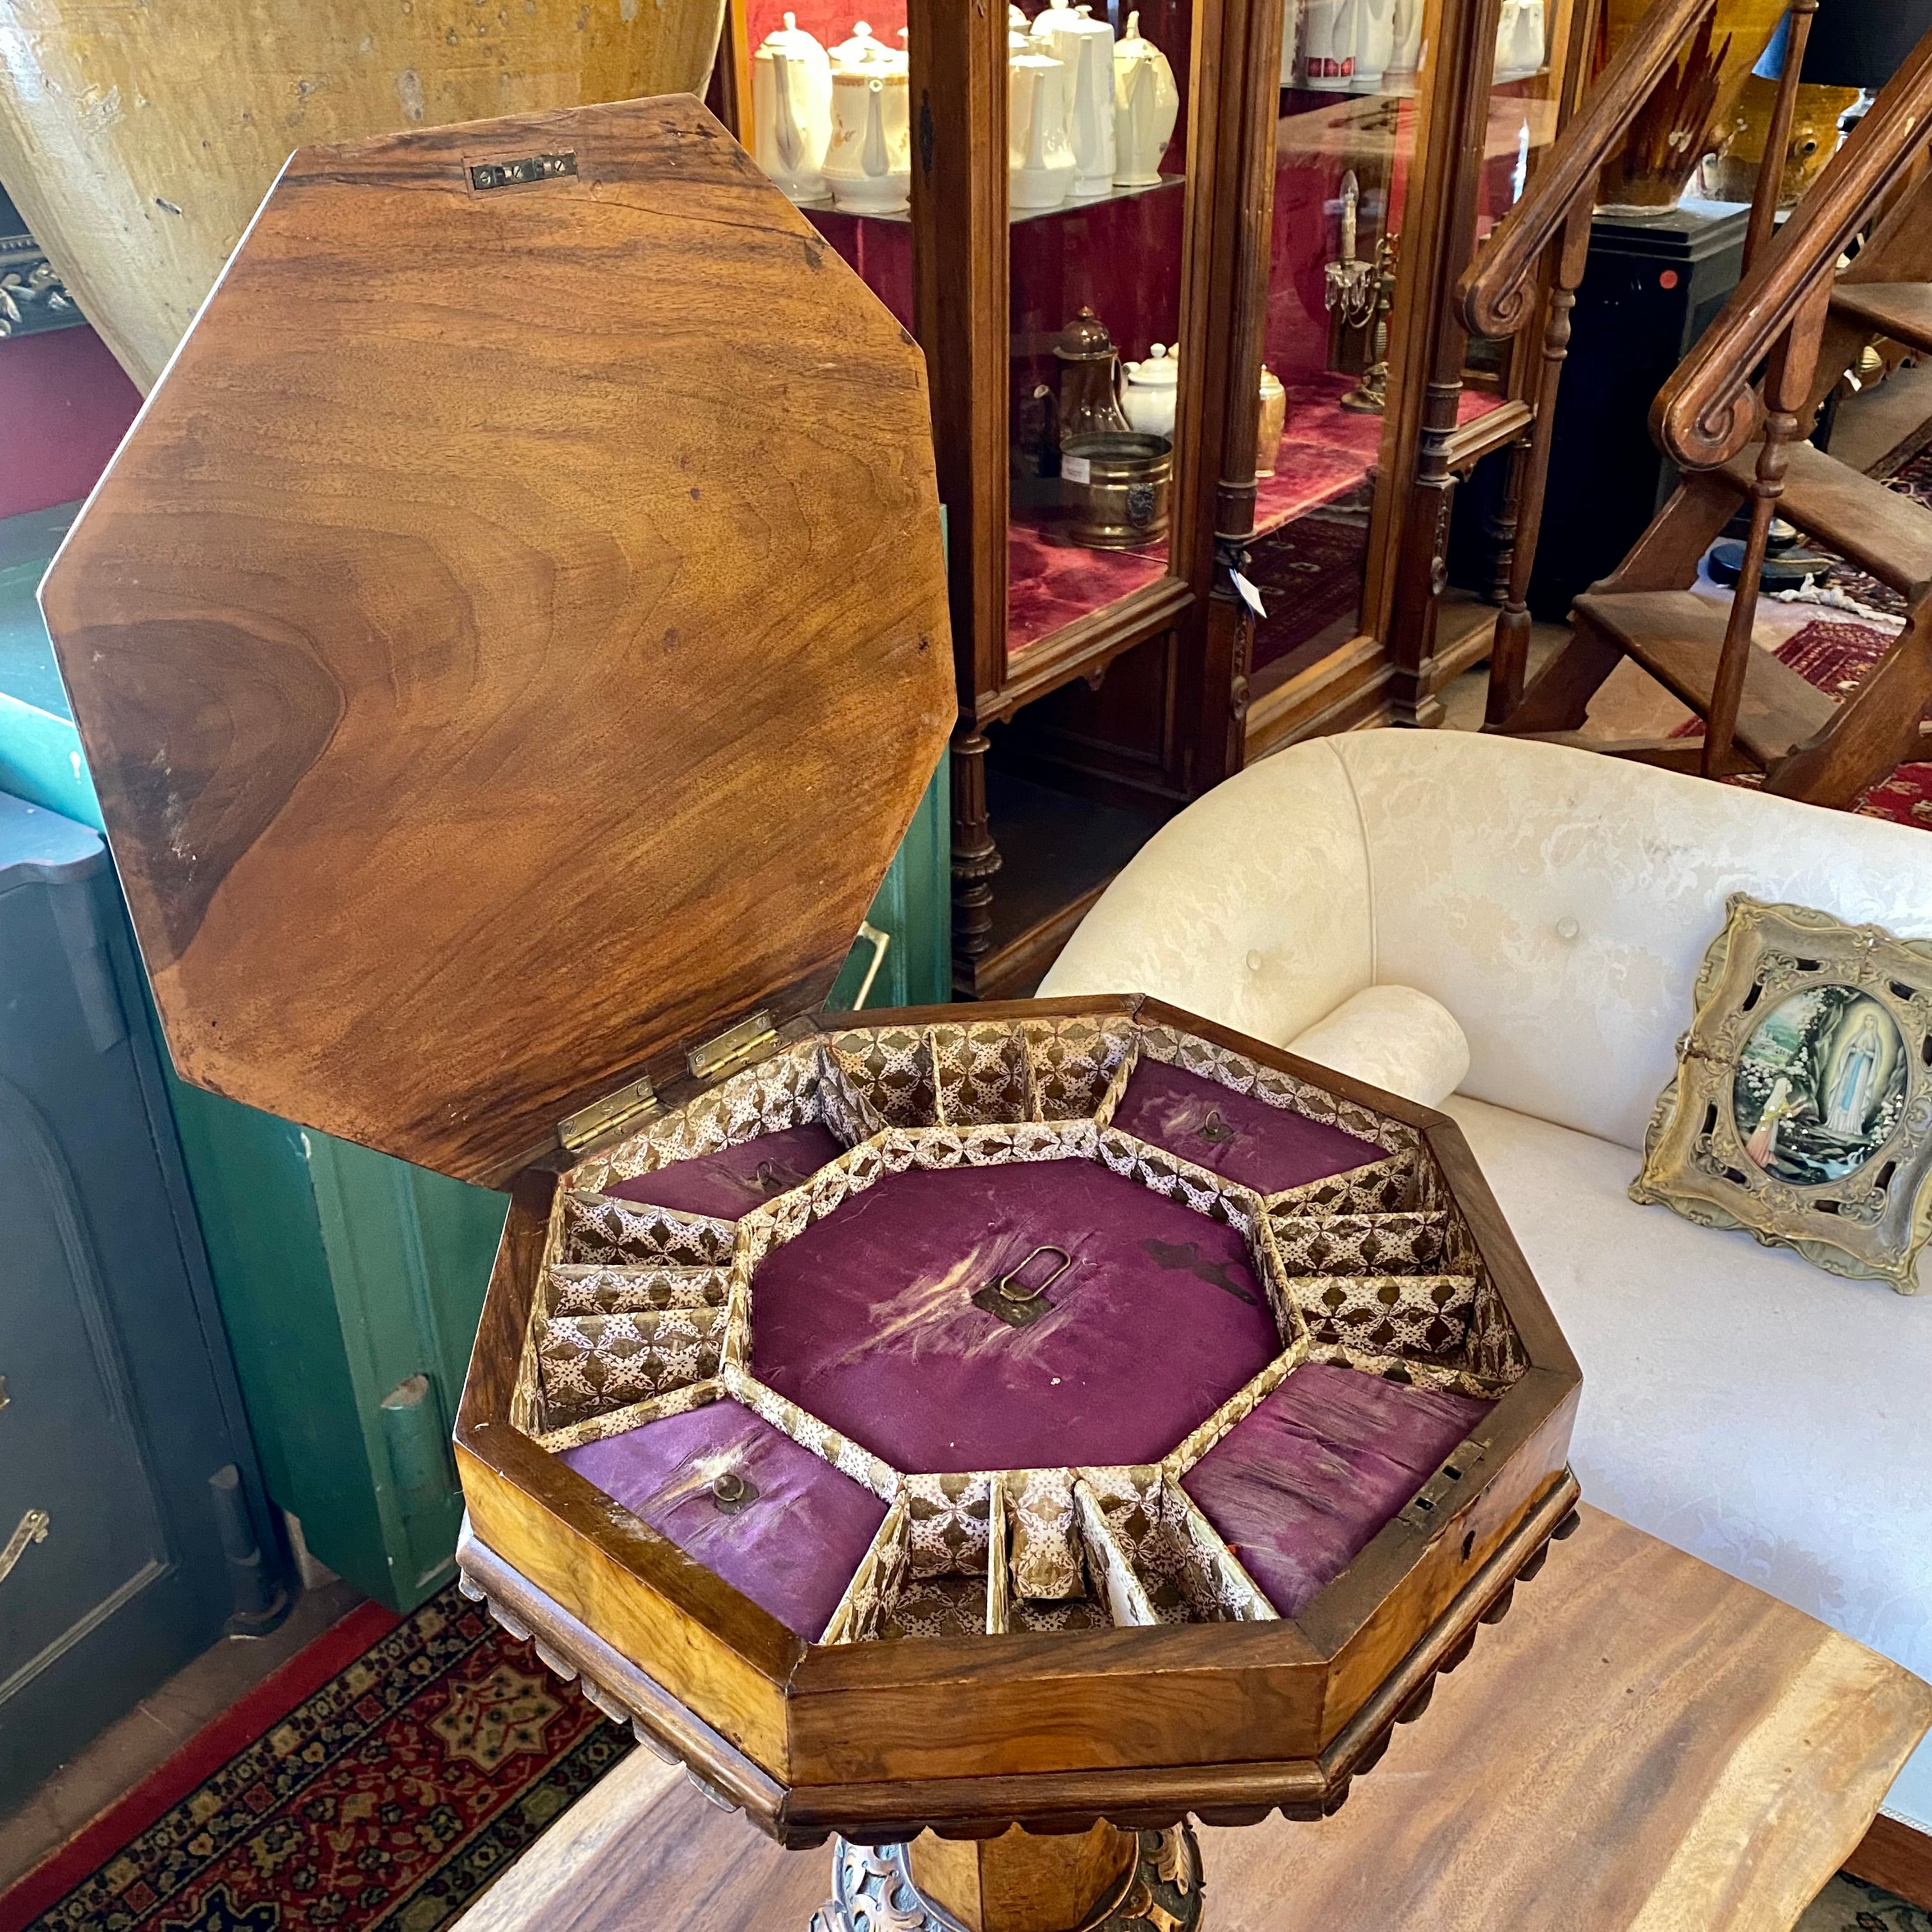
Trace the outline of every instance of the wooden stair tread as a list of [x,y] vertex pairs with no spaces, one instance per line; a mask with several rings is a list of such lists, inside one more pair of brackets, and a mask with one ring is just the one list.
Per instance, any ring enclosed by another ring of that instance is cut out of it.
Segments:
[[[1778,514],[1804,532],[1841,554],[1895,589],[1907,592],[1932,578],[1932,514],[1910,499],[1831,457],[1808,442],[1790,446],[1790,461]],[[1754,442],[1723,467],[1722,474],[1738,490],[1748,493],[1754,486],[1762,445]]]
[[1833,313],[1882,332],[1888,338],[1910,346],[1932,351],[1932,284],[1911,283],[1870,283],[1840,284],[1832,299]]
[[[1587,594],[1576,600],[1576,611],[1622,646],[1628,654],[1700,716],[1706,714],[1729,618],[1730,605],[1690,591]],[[1754,645],[1738,716],[1736,740],[1758,764],[1768,765],[1810,740],[1831,722],[1838,710],[1837,703],[1763,649]]]

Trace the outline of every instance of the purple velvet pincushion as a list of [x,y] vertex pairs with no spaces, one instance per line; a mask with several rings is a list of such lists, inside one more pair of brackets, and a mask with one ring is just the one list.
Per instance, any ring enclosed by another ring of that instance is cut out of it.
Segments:
[[1237,1425],[1182,1480],[1182,1485],[1280,1614],[1294,1617],[1414,1497],[1450,1452],[1490,1409],[1486,1400],[1396,1383],[1372,1374],[1325,1364],[1304,1364]]
[[[724,1400],[562,1452],[564,1462],[694,1559],[737,1588],[801,1636],[819,1639],[886,1515],[886,1504],[869,1491],[736,1402]],[[722,1508],[714,1485],[720,1476],[736,1478],[757,1493],[739,1508]]]
[[1386,1150],[1340,1129],[1229,1088],[1165,1062],[1142,1058],[1131,1073],[1111,1125],[1262,1195],[1274,1194],[1386,1158]]

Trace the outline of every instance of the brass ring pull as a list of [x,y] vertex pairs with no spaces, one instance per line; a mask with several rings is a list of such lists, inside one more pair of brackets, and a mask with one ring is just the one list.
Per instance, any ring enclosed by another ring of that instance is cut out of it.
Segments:
[[[1042,1244],[1032,1251],[1016,1268],[997,1280],[994,1286],[1003,1299],[1014,1302],[1030,1301],[1043,1295],[1046,1289],[1071,1267],[1072,1258],[1068,1251],[1054,1244]],[[1048,1253],[1060,1256],[1060,1264],[1035,1286],[1023,1286],[1019,1278],[1036,1258]]]
[[1210,1108],[1198,1132],[1199,1138],[1211,1144],[1222,1144],[1235,1138],[1235,1130],[1228,1124],[1218,1106]]
[[760,1492],[735,1470],[725,1470],[716,1475],[710,1486],[713,1502],[722,1514],[735,1514],[756,1500]]
[[770,1159],[760,1161],[754,1171],[754,1180],[768,1196],[784,1191],[788,1184],[780,1174],[774,1162]]

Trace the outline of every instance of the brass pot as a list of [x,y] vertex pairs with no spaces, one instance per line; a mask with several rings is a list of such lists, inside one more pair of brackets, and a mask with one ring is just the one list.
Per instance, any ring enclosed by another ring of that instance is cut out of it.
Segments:
[[[1787,9],[1788,0],[1717,0],[1716,6],[1666,71],[1600,176],[1598,206],[1622,212],[1660,213],[1676,208],[1705,154],[1726,149],[1738,130],[1738,106],[1747,82]],[[1600,37],[1600,58],[1607,62],[1648,10],[1652,0],[1606,0]]]
[[1172,444],[1166,437],[1134,432],[1106,432],[1070,438],[1061,448],[1061,497],[1068,516],[1066,533],[1076,544],[1102,549],[1136,548],[1163,539],[1168,529]]
[[[290,152],[299,147],[466,121],[705,88],[718,43],[725,0],[532,0],[480,9],[464,0],[160,0],[102,8],[93,0],[0,0],[0,178],[81,308],[144,391],[155,380]],[[345,285],[338,299],[356,302],[362,292]]]

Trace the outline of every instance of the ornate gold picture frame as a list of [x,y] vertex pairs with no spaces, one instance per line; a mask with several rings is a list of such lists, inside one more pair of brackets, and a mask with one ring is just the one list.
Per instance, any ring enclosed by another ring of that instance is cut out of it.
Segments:
[[1644,1168],[1629,1191],[1634,1201],[1664,1204],[1702,1226],[1746,1230],[1765,1244],[1788,1246],[1832,1273],[1886,1280],[1901,1293],[1916,1293],[1917,1260],[1932,1234],[1932,940],[1901,940],[1876,926],[1853,927],[1805,907],[1761,904],[1741,893],[1731,898],[1727,926],[1707,952],[1695,988],[1694,1024],[1678,1044],[1678,1074],[1661,1095],[1646,1136]]

